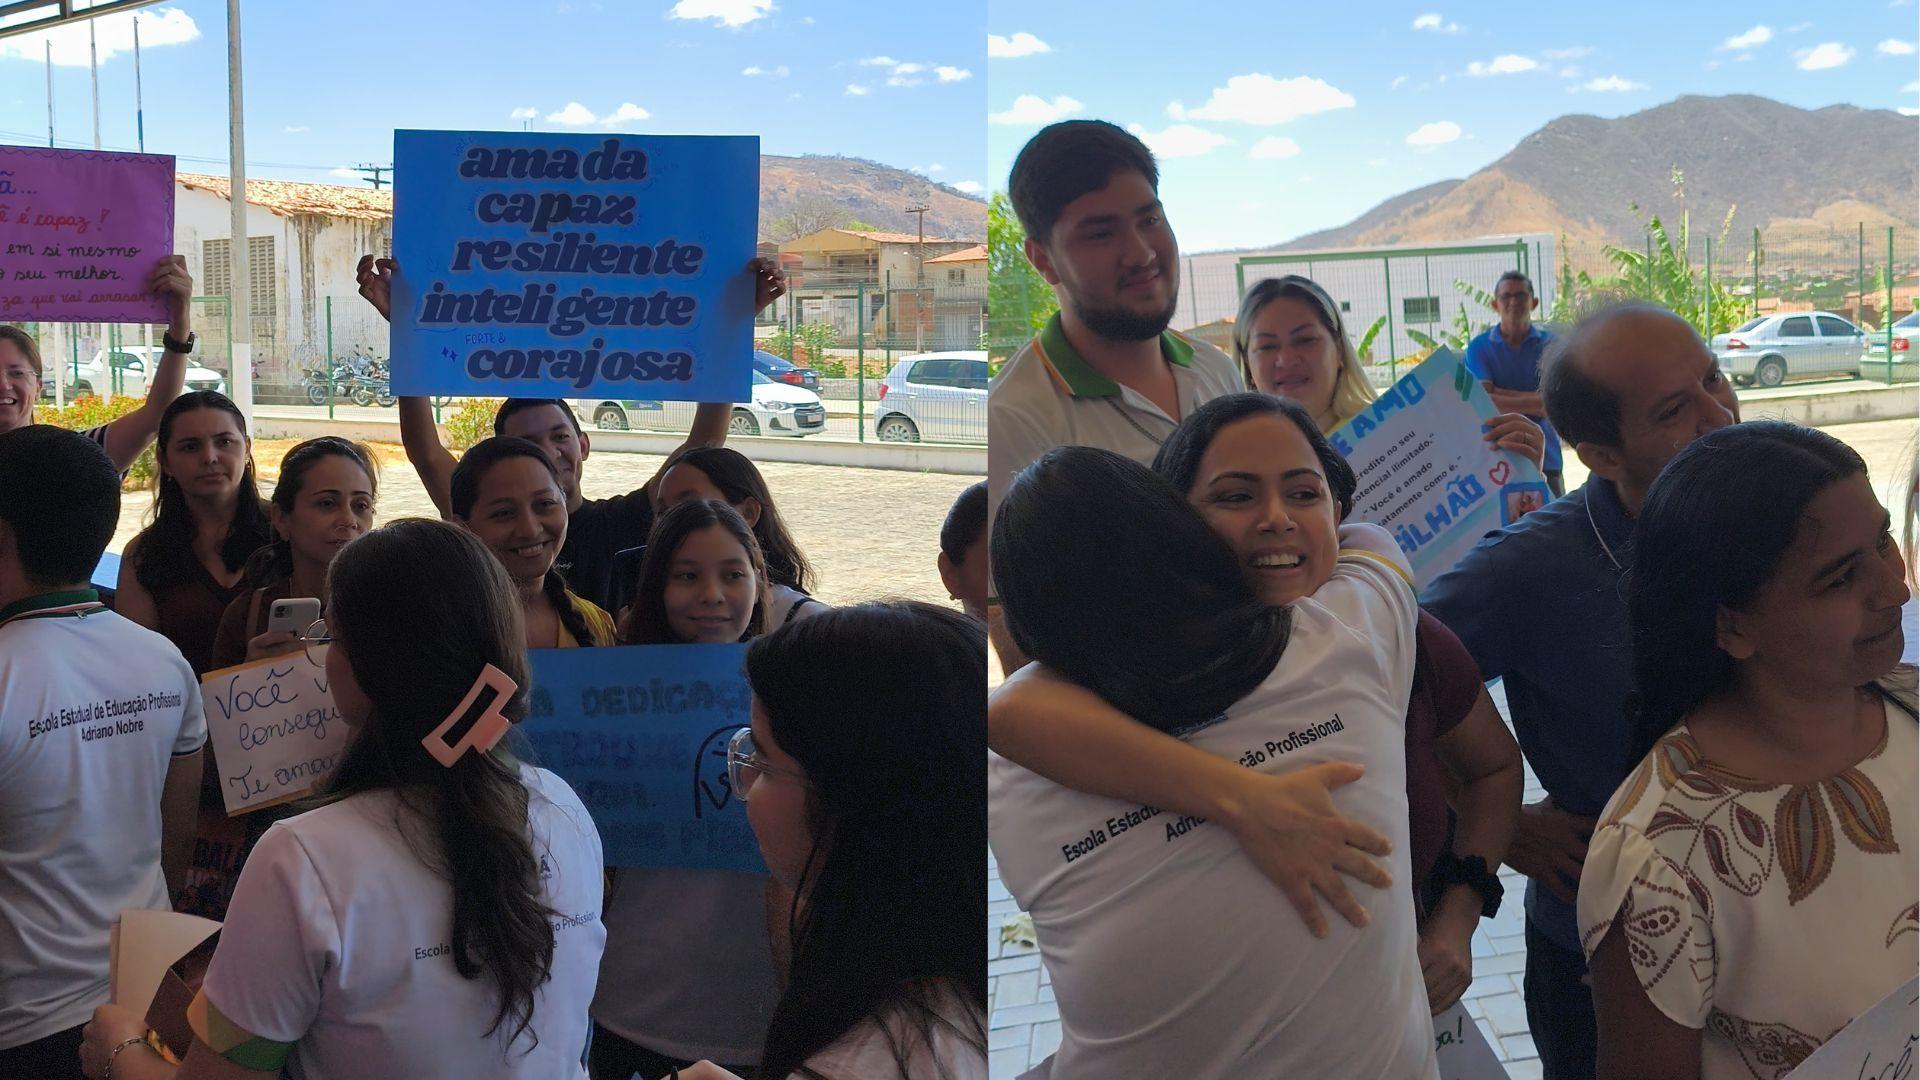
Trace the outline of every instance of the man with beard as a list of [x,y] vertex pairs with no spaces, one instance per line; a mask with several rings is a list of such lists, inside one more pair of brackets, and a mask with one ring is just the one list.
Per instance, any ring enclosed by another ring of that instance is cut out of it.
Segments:
[[1179,276],[1177,244],[1157,194],[1157,165],[1139,139],[1107,121],[1073,120],[1050,125],[1032,138],[1017,156],[1009,178],[1009,198],[1026,234],[1025,254],[1053,289],[1062,308],[1037,335],[1009,359],[989,390],[989,503],[994,508],[1016,474],[1056,445],[1084,445],[1108,449],[1148,465],[1167,436],[1192,409],[1215,397],[1244,389],[1235,362],[1220,350],[1167,329],[1177,302]]

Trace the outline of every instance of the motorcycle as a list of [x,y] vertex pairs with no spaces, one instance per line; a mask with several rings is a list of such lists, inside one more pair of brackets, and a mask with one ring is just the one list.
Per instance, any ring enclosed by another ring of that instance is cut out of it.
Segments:
[[353,390],[351,373],[342,367],[335,366],[328,369],[314,368],[305,373],[300,384],[309,403],[316,406],[325,405],[331,400],[337,401],[351,396]]

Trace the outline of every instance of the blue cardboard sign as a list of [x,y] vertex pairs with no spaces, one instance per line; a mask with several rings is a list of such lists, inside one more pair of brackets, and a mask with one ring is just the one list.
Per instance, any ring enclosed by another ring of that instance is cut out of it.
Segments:
[[1456,354],[1443,347],[1384,391],[1371,406],[1329,435],[1329,441],[1354,467],[1357,483],[1351,520],[1377,524],[1392,533],[1411,565],[1420,589],[1453,567],[1484,535],[1504,527],[1553,498],[1544,477],[1532,462],[1511,451],[1497,450],[1485,441],[1483,423],[1498,414],[1489,395]]
[[407,395],[744,401],[750,397],[759,142],[753,136],[643,136],[400,130],[395,133],[395,258],[391,337],[393,389]]
[[518,727],[531,745],[531,762],[563,777],[581,798],[599,829],[607,865],[766,871],[742,804],[733,794],[726,765],[726,745],[734,731],[749,724],[750,691],[743,669],[745,645],[657,645],[534,650],[529,653],[533,681],[527,717]]

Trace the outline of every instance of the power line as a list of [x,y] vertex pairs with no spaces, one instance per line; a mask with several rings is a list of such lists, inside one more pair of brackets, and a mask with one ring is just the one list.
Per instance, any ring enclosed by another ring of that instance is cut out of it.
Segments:
[[[247,161],[248,168],[258,167],[330,172],[342,167],[338,165],[320,165],[285,163],[262,161]],[[226,165],[230,163],[229,159],[176,154],[176,160],[201,164]],[[13,138],[36,139],[40,137],[36,134],[0,129],[0,136]],[[78,141],[62,139],[55,142],[60,145],[75,149],[93,149],[90,144]],[[102,150],[130,153],[141,152],[134,147],[102,144]]]

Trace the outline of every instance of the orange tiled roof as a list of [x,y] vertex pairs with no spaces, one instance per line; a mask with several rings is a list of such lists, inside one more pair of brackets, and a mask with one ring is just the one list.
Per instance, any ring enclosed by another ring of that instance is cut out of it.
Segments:
[[[319,215],[370,220],[386,220],[393,218],[393,195],[391,189],[360,188],[338,185],[248,178],[246,182],[247,201],[284,215]],[[230,179],[226,176],[186,173],[177,173],[177,183],[187,188],[207,191],[223,199],[230,198]]]
[[[884,244],[918,244],[922,239],[915,234],[908,234],[899,232],[835,229],[834,231]],[[964,242],[967,238],[927,236],[924,240],[929,243],[943,243]]]
[[974,246],[926,260],[929,264],[942,263],[958,263],[980,261],[986,261],[988,257],[987,247],[983,244]]

